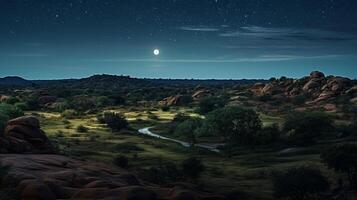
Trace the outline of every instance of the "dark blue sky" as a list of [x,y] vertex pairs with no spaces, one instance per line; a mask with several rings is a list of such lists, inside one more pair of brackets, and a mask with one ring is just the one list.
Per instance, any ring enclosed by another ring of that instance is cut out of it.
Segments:
[[[174,0],[0,0],[0,76],[17,75],[32,79],[44,79],[82,77],[101,73],[130,75],[136,77],[177,78],[265,78],[284,75],[294,77],[299,77],[307,74],[313,70],[321,70],[327,74],[342,75],[357,79],[357,1],[351,0]],[[152,53],[155,48],[160,49],[161,54],[155,57]]]

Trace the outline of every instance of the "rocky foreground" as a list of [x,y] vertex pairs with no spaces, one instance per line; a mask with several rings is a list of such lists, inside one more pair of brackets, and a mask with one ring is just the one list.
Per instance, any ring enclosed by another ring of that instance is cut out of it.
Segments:
[[98,163],[75,160],[61,155],[42,155],[6,154],[2,154],[0,157],[3,166],[9,166],[10,170],[3,180],[3,185],[7,187],[13,188],[18,198],[25,199],[47,200],[58,199],[102,199],[135,200],[184,200],[197,199],[197,200],[224,199],[223,198],[195,191],[192,187],[187,184],[181,184],[172,188],[165,188],[143,182],[134,175],[124,170]]
[[4,152],[0,155],[1,167],[0,171],[7,171],[1,180],[2,186],[0,190],[0,199],[50,200],[57,199],[102,199],[135,200],[189,200],[193,199],[197,200],[224,199],[220,197],[197,191],[189,184],[179,183],[170,188],[166,187],[162,187],[141,181],[138,177],[126,170],[96,162],[76,160],[65,156],[47,153],[55,152],[50,142],[44,133],[40,128],[39,121],[33,117],[22,117],[9,121],[4,135],[0,137],[0,149]]

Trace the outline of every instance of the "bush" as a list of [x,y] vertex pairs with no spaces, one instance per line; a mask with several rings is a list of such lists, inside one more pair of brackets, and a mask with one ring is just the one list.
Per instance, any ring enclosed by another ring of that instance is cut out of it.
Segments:
[[337,172],[341,172],[346,174],[348,178],[351,188],[357,190],[357,145],[355,144],[341,144],[343,145],[338,145],[331,147],[324,151],[321,155],[321,157],[324,163],[326,163],[328,167],[333,169]]
[[318,199],[317,197],[321,196],[322,193],[328,191],[329,187],[329,183],[326,177],[322,175],[320,170],[311,167],[303,166],[305,167],[292,168],[284,172],[279,172],[274,174],[273,179],[274,196],[278,199],[301,200],[305,200]]
[[191,118],[189,117],[191,116],[189,116],[184,113],[179,112],[179,113],[176,114],[173,119],[172,122],[175,122],[180,123],[185,121]]
[[26,103],[26,106],[27,110],[36,110],[40,108],[40,106],[37,98],[36,97],[28,99],[25,103]]
[[128,123],[124,115],[120,113],[109,112],[105,112],[103,116],[104,117],[104,121],[110,129],[114,130],[115,131],[119,131],[123,129],[128,127]]
[[202,120],[203,119],[195,117],[197,118],[191,118],[179,124],[176,129],[175,132],[176,135],[183,138],[188,141],[193,145],[196,143],[196,138],[199,133],[199,130],[202,124]]
[[218,109],[224,107],[228,102],[229,101],[225,98],[215,97],[207,97],[203,99],[202,99],[199,103],[197,111],[200,114],[206,114],[216,109]]
[[196,158],[189,158],[185,160],[181,163],[183,174],[187,177],[194,179],[197,179],[205,169],[205,167],[201,160],[200,160]]
[[158,116],[153,113],[150,112],[148,115],[148,118],[152,120],[157,120],[160,118]]
[[123,155],[119,155],[121,156],[117,156],[113,159],[113,163],[117,166],[123,168],[128,168],[129,164],[129,160],[128,157],[127,157]]
[[76,128],[77,132],[82,133],[87,133],[89,129],[86,127],[82,125],[80,125]]
[[23,111],[19,108],[13,105],[2,103],[0,103],[0,135],[3,134],[6,127],[6,124],[8,120],[19,117],[24,115]]
[[153,183],[158,184],[165,184],[179,181],[184,178],[183,177],[182,171],[178,168],[176,164],[171,162],[167,162],[163,163],[164,162],[159,162],[159,166],[151,167],[147,170],[143,170],[142,177],[147,180]]
[[121,144],[116,144],[114,147],[114,151],[124,153],[130,153],[132,151],[144,151],[144,149],[132,143],[119,143]]
[[9,119],[11,119],[23,116],[24,114],[24,112],[19,108],[13,105],[2,103],[0,103],[0,113],[4,114],[4,115],[8,116]]
[[334,130],[333,123],[326,114],[318,112],[313,112],[309,113],[295,113],[289,116],[285,122],[283,130],[287,132],[291,142],[298,144],[311,144],[315,142],[320,136],[326,135]]
[[207,133],[210,135],[216,135],[224,137],[227,142],[236,143],[249,145],[254,144],[256,136],[261,128],[261,121],[258,114],[253,110],[236,107],[228,107],[216,110],[208,114],[201,130],[202,133]]
[[74,110],[66,110],[62,112],[61,116],[64,118],[68,119],[72,119],[76,118],[80,116],[80,113]]
[[168,112],[170,109],[170,107],[168,106],[162,106],[161,109],[163,112]]

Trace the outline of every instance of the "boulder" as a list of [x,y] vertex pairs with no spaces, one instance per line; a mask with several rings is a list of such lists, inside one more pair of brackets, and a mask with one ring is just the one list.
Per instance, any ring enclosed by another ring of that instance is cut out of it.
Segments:
[[310,77],[311,79],[318,78],[324,78],[325,77],[324,73],[318,71],[314,71],[310,73]]
[[346,93],[347,95],[351,95],[353,97],[357,97],[357,85],[355,86],[354,86],[347,90]]
[[178,95],[174,96],[171,96],[166,98],[159,102],[160,105],[167,106],[176,106],[180,105],[181,101],[182,95]]
[[257,83],[253,85],[250,89],[250,90],[254,95],[258,96],[262,96],[262,91],[265,86],[265,84],[263,83]]
[[213,94],[211,91],[207,90],[200,90],[196,92],[192,95],[192,99],[193,97],[196,101],[197,100],[207,97],[212,96]]
[[39,97],[38,101],[40,103],[38,104],[44,105],[54,103],[57,99],[57,97],[48,95],[44,96]]
[[24,116],[9,121],[5,129],[4,137],[9,143],[9,152],[22,153],[26,152],[39,153],[50,153],[54,152],[54,148],[44,132],[40,128],[40,123],[38,119],[32,116]]

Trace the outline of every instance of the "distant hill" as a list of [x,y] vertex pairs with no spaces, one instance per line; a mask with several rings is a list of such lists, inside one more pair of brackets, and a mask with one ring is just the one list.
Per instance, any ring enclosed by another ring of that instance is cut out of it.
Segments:
[[159,86],[157,85],[168,86],[184,86],[207,85],[207,86],[214,85],[252,85],[258,82],[267,82],[266,80],[258,79],[249,79],[233,80],[229,79],[225,80],[207,79],[157,79],[139,78],[135,78],[128,76],[123,76],[103,74],[101,75],[94,75],[86,78],[76,79],[43,80],[26,80],[20,77],[7,77],[0,79],[0,85],[15,86],[22,86],[27,87],[35,84],[35,85],[39,87],[44,86],[44,87],[51,86],[64,86],[72,88],[109,88],[113,89],[118,88],[142,87]]
[[7,76],[9,77],[0,78],[0,85],[7,86],[31,86],[33,84],[32,81],[27,80],[21,77],[13,76]]

